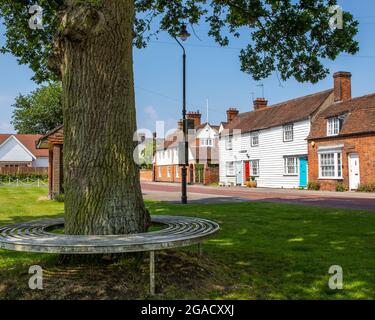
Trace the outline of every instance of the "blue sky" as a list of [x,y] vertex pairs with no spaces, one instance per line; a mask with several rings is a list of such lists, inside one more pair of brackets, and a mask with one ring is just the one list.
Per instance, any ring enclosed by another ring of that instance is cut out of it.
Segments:
[[[220,48],[207,35],[208,26],[203,24],[194,29],[201,41],[193,35],[186,43],[188,58],[188,72],[187,79],[188,109],[193,111],[200,110],[206,120],[206,99],[209,98],[209,121],[214,124],[225,120],[226,116],[225,112],[228,107],[236,107],[242,112],[251,110],[252,104],[252,91],[257,97],[262,95],[261,89],[250,76],[241,72],[238,56],[240,48],[244,46],[245,38],[232,42],[228,48]],[[181,116],[181,50],[167,34],[160,34],[158,38],[153,40],[145,50],[134,49],[134,62],[137,116],[139,128],[155,129],[155,120],[165,120],[167,128],[172,128]],[[360,29],[357,39],[360,44],[360,51],[355,57],[347,56],[341,56],[335,61],[326,61],[326,65],[333,73],[337,71],[349,71],[353,73],[353,97],[375,92],[375,2],[371,0],[342,0],[338,2],[346,11],[351,11],[360,22]],[[32,74],[28,67],[18,65],[16,59],[10,55],[0,55],[0,133],[13,132],[11,124],[12,105],[16,96],[20,93],[26,94],[37,87],[30,79]],[[315,85],[298,83],[294,80],[283,82],[281,87],[276,75],[273,75],[263,81],[266,99],[272,104],[330,88],[334,84],[331,76]],[[4,41],[4,28],[0,25],[0,44]]]

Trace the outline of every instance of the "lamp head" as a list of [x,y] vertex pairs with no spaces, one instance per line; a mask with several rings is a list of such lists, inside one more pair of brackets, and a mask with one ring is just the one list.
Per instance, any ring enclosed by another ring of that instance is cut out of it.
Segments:
[[184,23],[181,28],[181,32],[180,32],[179,36],[182,41],[186,41],[190,36],[190,33],[187,31],[186,26]]

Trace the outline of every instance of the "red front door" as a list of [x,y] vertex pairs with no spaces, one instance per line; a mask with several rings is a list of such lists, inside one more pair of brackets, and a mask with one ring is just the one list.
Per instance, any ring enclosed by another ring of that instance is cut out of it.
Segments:
[[250,176],[250,163],[251,162],[247,161],[245,163],[245,180],[247,181]]

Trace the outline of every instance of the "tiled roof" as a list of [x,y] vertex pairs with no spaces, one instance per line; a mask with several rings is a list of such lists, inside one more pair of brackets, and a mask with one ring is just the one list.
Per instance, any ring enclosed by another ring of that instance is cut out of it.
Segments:
[[41,135],[18,134],[0,134],[0,145],[6,140],[10,137],[13,136],[18,140],[36,157],[48,157],[48,150],[44,150],[38,149],[36,147],[36,141],[37,141],[43,136]]
[[333,92],[333,90],[329,90],[298,98],[274,105],[263,109],[239,114],[235,119],[225,126],[225,129],[231,132],[234,130],[241,130],[242,133],[254,131],[273,127],[306,119],[313,115],[317,110],[328,98]]
[[63,125],[59,125],[59,126],[53,129],[39,139],[36,143],[36,147],[39,149],[49,149],[49,142],[55,142],[52,144],[63,144],[64,142],[64,134]]
[[220,126],[218,125],[211,125],[210,123],[207,122],[203,123],[195,128],[197,131],[198,133],[199,131],[200,130],[205,128],[207,124],[213,129],[217,131],[219,130]]
[[327,118],[342,115],[346,115],[339,136],[344,136],[354,134],[371,133],[375,133],[375,94],[371,94],[346,101],[345,102],[335,103],[330,106],[319,115],[312,125],[311,131],[308,139],[327,138]]

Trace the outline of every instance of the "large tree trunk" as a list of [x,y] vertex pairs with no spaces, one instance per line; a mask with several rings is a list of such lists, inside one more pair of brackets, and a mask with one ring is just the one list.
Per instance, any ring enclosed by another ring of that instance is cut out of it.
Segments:
[[66,234],[85,235],[100,235],[138,233],[146,230],[150,220],[143,202],[139,178],[139,169],[133,159],[133,151],[135,147],[133,136],[136,129],[136,119],[134,90],[132,44],[133,34],[134,0],[118,0],[92,1],[68,1],[62,19],[62,29],[60,40],[63,61],[61,69],[63,82],[64,110],[64,165],[65,213],[65,230]]

